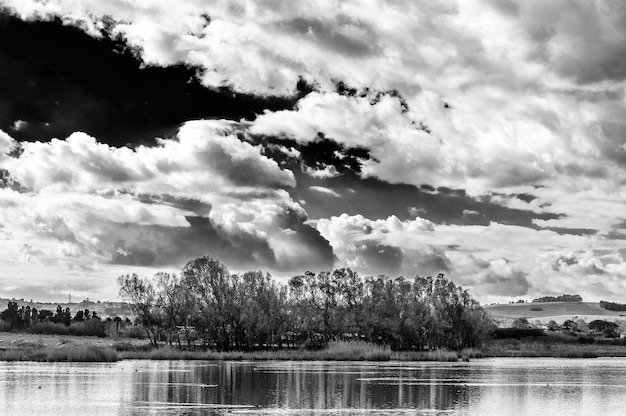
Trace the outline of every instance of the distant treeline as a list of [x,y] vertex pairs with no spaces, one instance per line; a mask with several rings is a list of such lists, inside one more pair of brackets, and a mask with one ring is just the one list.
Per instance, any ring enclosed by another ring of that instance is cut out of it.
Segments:
[[564,294],[555,297],[553,296],[546,296],[531,300],[533,303],[538,302],[582,302],[583,300],[581,296],[577,295]]
[[615,311],[626,311],[626,304],[617,303],[600,300],[600,307],[601,307],[608,310]]
[[436,277],[392,278],[384,276],[362,278],[350,269],[306,273],[291,278],[287,285],[277,284],[270,276],[259,271],[251,271],[239,275],[230,273],[219,261],[207,256],[188,261],[180,275],[159,272],[151,279],[131,275],[119,276],[120,295],[130,303],[155,346],[164,333],[171,342],[193,346],[199,341],[205,346],[221,350],[240,349],[279,348],[287,346],[320,346],[330,340],[363,340],[388,345],[397,350],[436,348],[460,349],[479,346],[487,337],[493,326],[491,318],[467,292],[440,274]]
[[29,331],[33,333],[45,334],[52,333],[70,335],[105,336],[104,324],[95,311],[91,312],[87,309],[79,310],[72,316],[69,308],[64,309],[59,305],[57,306],[56,313],[45,309],[38,310],[29,306],[18,306],[17,302],[10,301],[4,311],[0,312],[0,330],[9,331]]

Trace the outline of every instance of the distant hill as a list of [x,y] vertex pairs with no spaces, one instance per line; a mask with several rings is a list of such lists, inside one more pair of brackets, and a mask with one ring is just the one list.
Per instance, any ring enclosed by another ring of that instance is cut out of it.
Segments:
[[539,320],[543,323],[553,320],[560,324],[566,320],[575,317],[586,320],[588,322],[595,319],[601,319],[610,321],[619,320],[626,320],[626,312],[622,311],[611,311],[601,308],[599,303],[595,302],[542,302],[538,303],[521,303],[488,305],[482,307],[495,319],[505,324],[517,318],[524,317],[530,321]]

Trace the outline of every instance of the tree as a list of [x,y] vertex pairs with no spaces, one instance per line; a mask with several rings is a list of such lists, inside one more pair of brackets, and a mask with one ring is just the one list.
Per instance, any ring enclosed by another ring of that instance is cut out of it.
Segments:
[[184,267],[182,273],[182,282],[189,289],[189,293],[194,294],[195,301],[198,306],[198,314],[194,322],[197,329],[201,331],[205,340],[214,344],[220,350],[228,350],[231,346],[231,337],[237,320],[238,312],[236,298],[235,282],[223,264],[209,256],[205,256],[189,261]]
[[193,298],[185,286],[182,284],[180,276],[168,273],[158,273],[155,275],[158,300],[158,304],[161,308],[163,324],[168,332],[168,338],[171,344],[174,332],[179,346],[180,346],[180,338],[178,328],[180,326],[184,327],[186,341],[189,348],[191,348],[191,333],[189,328],[195,306]]
[[[157,336],[159,328],[161,325],[161,318],[157,302],[158,298],[153,283],[149,280],[145,278],[141,279],[136,273],[131,275],[126,275],[118,277],[118,283],[120,287],[119,293],[121,298],[129,302],[140,323],[144,328],[151,343],[154,347],[158,348]],[[92,318],[97,318],[94,312]]]
[[530,328],[530,325],[527,319],[528,318],[522,317],[515,319],[512,324],[512,327],[519,329],[525,329]]
[[[275,283],[269,274],[258,271],[250,271],[240,275],[230,274],[226,266],[208,255],[189,261],[179,275],[159,273],[152,279],[141,279],[136,275],[121,276],[119,280],[121,296],[130,302],[153,344],[157,345],[159,330],[164,329],[168,334],[170,345],[174,339],[180,344],[179,328],[183,326],[186,331],[188,348],[191,348],[189,327],[194,326],[206,346],[220,350],[281,347],[283,341],[320,347],[324,342],[335,339],[361,339],[388,345],[395,349],[447,348],[456,349],[479,346],[493,330],[493,320],[465,290],[441,274],[434,278],[417,276],[413,281],[400,276],[394,279],[384,276],[360,278],[357,273],[349,269],[305,273],[291,278],[286,286]],[[528,321],[523,317],[515,321],[518,327],[528,327]]]
[[73,321],[78,322],[82,322],[84,319],[84,314],[83,310],[78,310],[73,319]]
[[585,333],[589,332],[589,327],[588,325],[584,319],[578,319],[576,322],[578,331]]

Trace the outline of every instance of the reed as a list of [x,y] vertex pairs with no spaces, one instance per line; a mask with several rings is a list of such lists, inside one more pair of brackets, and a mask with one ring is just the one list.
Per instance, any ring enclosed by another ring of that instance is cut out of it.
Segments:
[[89,345],[69,346],[65,345],[57,348],[49,347],[42,347],[36,348],[30,347],[18,349],[11,349],[0,352],[0,361],[29,361],[52,362],[113,362],[119,359],[117,352],[113,348]]
[[149,351],[125,349],[117,350],[122,359],[180,360],[223,360],[236,361],[240,360],[253,361],[266,361],[270,360],[279,361],[287,360],[300,361],[387,361],[391,360],[406,361],[432,361],[455,362],[459,359],[480,358],[483,352],[473,349],[469,349],[458,352],[445,350],[421,351],[393,351],[387,346],[359,341],[341,342],[329,342],[327,348],[315,351],[307,350],[286,350],[252,351],[247,352],[237,351],[218,352],[214,351],[185,351],[167,347]]
[[449,362],[454,362],[458,361],[459,357],[458,353],[456,351],[452,351],[441,349],[436,350],[424,351],[406,351],[394,352],[391,359],[401,361],[426,361]]

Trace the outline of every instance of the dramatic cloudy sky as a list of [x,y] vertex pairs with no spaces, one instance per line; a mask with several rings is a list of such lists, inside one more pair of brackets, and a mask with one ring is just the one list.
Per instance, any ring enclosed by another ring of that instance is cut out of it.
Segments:
[[191,258],[211,253],[234,271],[261,269],[280,277],[347,266],[365,275],[414,276],[444,273],[485,303],[563,293],[579,293],[587,300],[626,300],[626,4],[614,1],[572,0],[446,0],[330,0],[326,1],[222,0],[0,0],[0,295],[50,300],[65,298],[70,289],[76,298],[115,299],[118,274],[179,270]]

